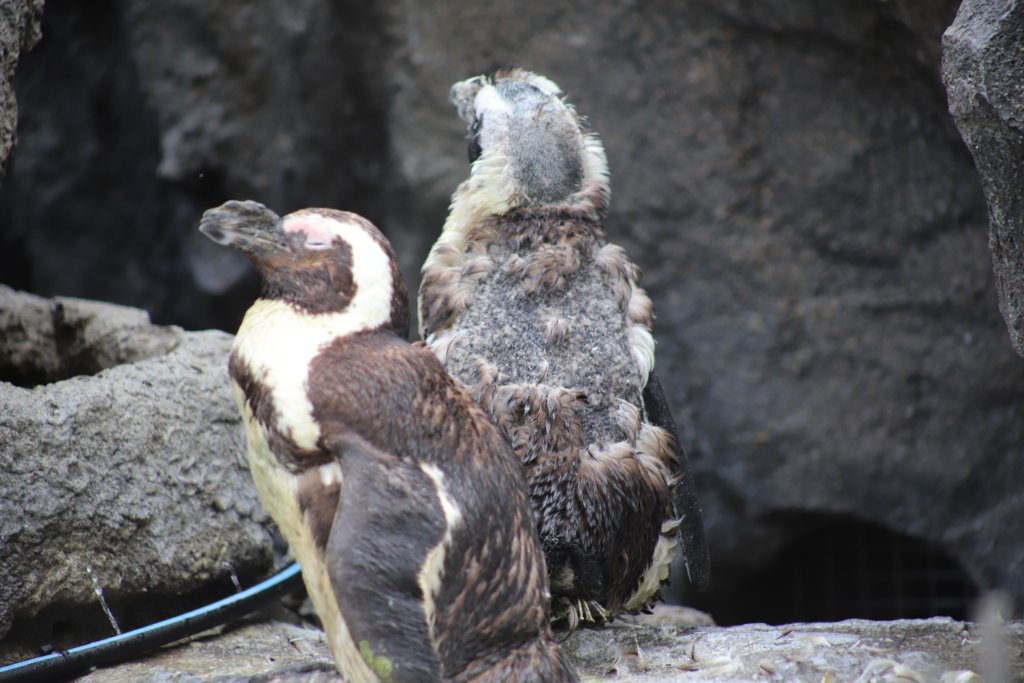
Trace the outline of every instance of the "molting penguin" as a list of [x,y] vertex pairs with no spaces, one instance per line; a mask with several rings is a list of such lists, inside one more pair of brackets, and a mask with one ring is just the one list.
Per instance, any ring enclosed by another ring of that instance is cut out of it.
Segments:
[[326,632],[336,667],[349,681],[427,681],[576,680],[573,669],[552,636],[549,623],[549,588],[521,467],[494,425],[426,348],[407,343],[408,299],[389,243],[371,223],[353,213],[311,208],[281,218],[259,203],[233,201],[205,212],[199,229],[216,242],[239,249],[253,260],[263,278],[263,294],[245,314],[228,363],[234,393],[246,424],[250,466],[260,497],[302,566],[303,577]]
[[562,597],[571,628],[579,618],[597,620],[607,612],[639,610],[653,602],[668,573],[679,535],[691,584],[702,589],[709,573],[702,515],[665,397],[653,373],[652,302],[638,284],[638,270],[621,248],[606,241],[601,223],[611,196],[604,148],[549,79],[523,70],[509,69],[454,84],[450,99],[468,128],[471,175],[455,190],[445,225],[424,266],[419,301],[421,336],[453,375],[465,383],[508,438],[525,469],[555,597]]

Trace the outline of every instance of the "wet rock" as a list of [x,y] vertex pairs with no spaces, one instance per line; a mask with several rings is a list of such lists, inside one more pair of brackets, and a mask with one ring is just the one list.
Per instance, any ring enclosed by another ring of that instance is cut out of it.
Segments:
[[956,19],[944,34],[943,77],[947,89],[950,110],[978,168],[989,207],[990,246],[1002,313],[1017,351],[1024,356],[1024,67],[1020,47],[1024,39],[1024,3],[1013,0],[966,0],[961,6]]
[[113,616],[125,630],[167,615],[198,598],[222,597],[232,590],[231,572],[248,582],[266,572],[272,559],[271,538],[244,460],[244,434],[229,389],[225,365],[232,338],[223,332],[190,332],[151,325],[145,312],[106,304],[68,299],[48,300],[0,287],[0,358],[6,359],[0,380],[0,638],[17,622],[7,646],[52,644],[61,648],[113,631],[96,592],[101,589]]

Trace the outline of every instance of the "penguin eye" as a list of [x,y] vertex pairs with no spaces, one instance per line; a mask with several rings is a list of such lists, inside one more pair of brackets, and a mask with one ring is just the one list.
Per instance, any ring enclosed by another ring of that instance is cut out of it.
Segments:
[[325,251],[331,249],[334,245],[334,236],[321,230],[315,230],[304,233],[302,241],[302,249],[309,251]]
[[333,245],[329,242],[325,242],[321,237],[309,237],[305,240],[303,245],[305,249],[315,251],[327,250]]
[[468,136],[468,150],[469,162],[472,163],[476,161],[482,153],[482,148],[480,140],[480,131],[482,127],[482,121],[483,115],[481,114],[475,118],[469,129]]

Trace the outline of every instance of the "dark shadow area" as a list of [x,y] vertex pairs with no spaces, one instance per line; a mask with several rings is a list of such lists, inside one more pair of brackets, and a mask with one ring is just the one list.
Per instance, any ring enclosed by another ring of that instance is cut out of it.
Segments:
[[150,325],[142,318],[114,321],[109,310],[104,318],[73,302],[43,301],[12,296],[0,298],[0,310],[7,306],[0,330],[0,381],[27,388],[48,384],[80,376],[94,375],[106,369],[162,355],[173,350],[180,341],[179,331],[173,328]]
[[771,624],[838,621],[848,619],[890,620],[946,616],[959,620],[968,619],[979,591],[959,564],[940,550],[912,537],[890,531],[880,526],[849,518],[831,517],[784,548],[774,563],[764,570],[738,583],[727,599],[704,606],[721,625],[761,622]]
[[[305,13],[284,8],[233,12],[222,6],[169,7],[157,3],[130,7],[108,0],[88,4],[56,0],[46,3],[40,43],[20,57],[14,81],[19,110],[17,139],[0,192],[0,283],[43,296],[72,296],[133,306],[149,311],[155,323],[233,331],[258,291],[257,275],[243,258],[221,253],[196,232],[202,211],[232,198],[255,198],[281,213],[308,206],[336,206],[362,213],[382,226],[387,198],[387,87],[375,72],[386,49],[376,5],[322,6]],[[229,17],[238,24],[219,26]]]

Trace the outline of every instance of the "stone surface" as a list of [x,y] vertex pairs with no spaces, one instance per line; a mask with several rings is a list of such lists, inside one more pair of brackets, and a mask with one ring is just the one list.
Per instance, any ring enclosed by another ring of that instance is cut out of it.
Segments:
[[[562,644],[576,665],[583,680],[648,681],[869,681],[900,683],[980,683],[987,656],[998,651],[1000,664],[1013,681],[1024,675],[1024,623],[1012,622],[998,638],[984,638],[976,625],[944,619],[875,622],[855,620],[826,624],[796,624],[784,626],[749,625],[726,628],[707,626],[692,628],[631,626],[627,625],[577,631]],[[263,683],[265,673],[320,661],[328,654],[321,633],[270,620],[227,631],[220,637],[200,640],[123,665],[101,669],[78,680],[82,683],[206,683]],[[281,679],[307,683],[338,680],[326,674]]]
[[40,22],[43,6],[43,0],[0,0],[0,180],[6,168],[5,162],[14,143],[18,117],[18,110],[12,81],[21,53],[30,50],[40,38]]
[[966,0],[961,6],[956,19],[945,33],[942,72],[949,99],[949,108],[978,168],[989,207],[990,245],[1001,310],[1018,353],[1024,354],[1024,59],[1020,50],[1024,39],[1024,3],[1013,0]]
[[50,0],[43,21],[43,41],[19,64],[20,137],[8,183],[0,193],[0,278],[32,291],[130,302],[150,309],[158,321],[233,330],[254,292],[253,272],[196,236],[201,209],[248,195],[282,212],[313,203],[365,211],[393,239],[410,285],[444,218],[450,193],[467,172],[464,131],[445,100],[450,83],[503,62],[543,72],[561,85],[606,141],[614,193],[608,231],[642,267],[657,309],[658,369],[686,438],[705,508],[714,574],[709,609],[728,602],[733,586],[777,560],[798,535],[839,515],[912,535],[958,560],[980,588],[1004,586],[1024,598],[1024,365],[1005,337],[985,234],[986,206],[979,176],[948,113],[938,65],[942,31],[955,17],[957,1],[741,0],[451,3],[382,0],[339,8],[319,3],[107,0],[96,5]]
[[[233,625],[222,632],[210,632],[182,645],[168,647],[147,657],[110,667],[104,667],[77,679],[81,683],[195,683],[199,682],[240,683],[249,681],[269,671],[287,670],[302,665],[331,662],[324,631],[280,621],[254,620]],[[313,683],[303,676],[303,683]]]
[[144,311],[70,299],[47,300],[0,287],[0,358],[16,360],[16,374],[5,362],[0,379],[18,381],[22,386],[0,380],[0,640],[16,621],[15,641],[63,646],[112,631],[95,593],[98,584],[121,626],[134,628],[190,603],[187,594],[222,597],[232,590],[231,572],[248,581],[266,572],[272,559],[272,543],[244,458],[244,435],[229,388],[225,367],[232,337],[220,331],[196,332],[153,326]]

